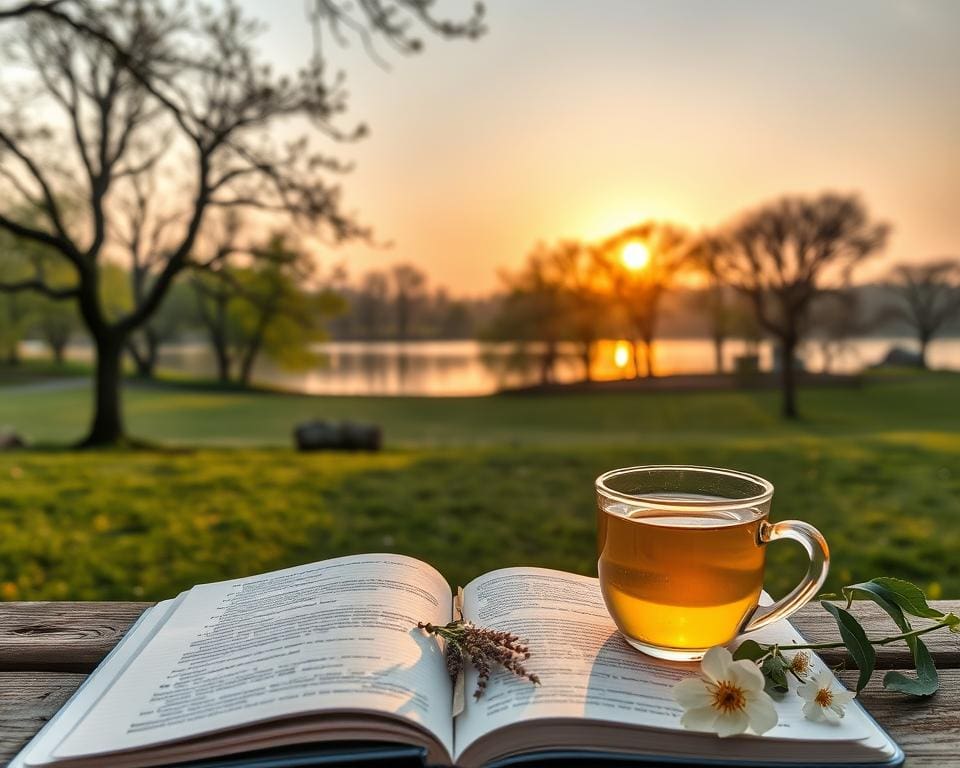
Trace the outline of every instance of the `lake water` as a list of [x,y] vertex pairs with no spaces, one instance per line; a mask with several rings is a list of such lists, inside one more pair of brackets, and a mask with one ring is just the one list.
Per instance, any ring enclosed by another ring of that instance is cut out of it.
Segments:
[[[472,341],[432,341],[428,342],[331,342],[318,346],[319,363],[311,369],[297,372],[280,370],[264,358],[255,369],[255,382],[313,394],[462,396],[488,394],[506,386],[518,386],[536,381],[536,372],[505,371],[511,348],[505,345],[492,347]],[[668,339],[655,344],[655,369],[658,375],[713,372],[713,346],[707,339]],[[833,359],[831,370],[838,373],[857,372],[881,359],[892,345],[914,349],[916,345],[909,339],[873,338],[853,341]],[[202,376],[212,376],[215,370],[211,354],[202,343],[172,345],[162,351],[160,365],[163,369]],[[623,368],[616,365],[617,342],[609,341],[597,345],[593,373],[596,379],[615,379],[633,376],[629,358]],[[927,350],[931,367],[960,369],[960,338],[934,341]],[[571,347],[556,369],[559,381],[575,381],[582,378],[582,366]],[[818,344],[808,344],[803,352],[804,365],[811,371],[822,370],[823,360]],[[725,346],[725,365],[731,371],[735,357],[745,352],[744,343],[733,341]],[[761,368],[770,370],[773,345],[762,343],[759,349]]]

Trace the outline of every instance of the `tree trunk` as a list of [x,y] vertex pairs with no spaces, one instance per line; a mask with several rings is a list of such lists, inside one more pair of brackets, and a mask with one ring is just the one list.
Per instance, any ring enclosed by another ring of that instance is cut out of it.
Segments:
[[49,342],[51,351],[54,361],[57,366],[62,366],[65,361],[65,353],[67,342],[65,341]]
[[245,387],[250,387],[254,365],[262,346],[263,334],[262,330],[260,328],[250,343],[240,362],[239,379],[240,383]]
[[583,365],[584,375],[584,381],[588,382],[592,382],[592,341],[581,341],[581,360]]
[[634,376],[635,379],[639,379],[641,375],[640,363],[642,342],[638,339],[634,339],[632,342],[633,352]]
[[652,338],[644,338],[644,350],[645,358],[646,378],[654,378],[656,375],[654,369],[654,363],[653,342]]
[[919,365],[921,369],[926,370],[928,369],[927,354],[928,347],[931,337],[925,334],[921,334],[919,338],[920,347],[919,352]]
[[158,335],[147,325],[142,331],[141,335],[143,344],[142,350],[137,346],[135,341],[131,339],[128,345],[135,363],[137,376],[142,378],[151,379],[155,377],[156,366],[160,343]]
[[217,375],[219,383],[229,383],[231,374],[231,362],[229,353],[225,345],[221,344],[214,344],[215,356],[217,368]]
[[790,338],[783,338],[780,346],[781,356],[782,416],[787,419],[798,419],[798,414],[796,399],[796,373],[794,363],[794,359],[797,343],[796,339]]
[[555,341],[546,341],[544,349],[541,358],[541,370],[540,381],[541,385],[548,385],[552,383],[554,378],[554,368],[557,354]]
[[724,372],[723,352],[725,340],[724,336],[720,335],[715,335],[713,339],[715,364],[715,373],[721,376]]
[[96,352],[96,365],[94,385],[94,410],[92,422],[87,436],[80,444],[84,447],[92,447],[114,445],[122,442],[125,437],[122,415],[121,392],[121,373],[122,353],[126,342],[121,334],[113,330],[94,337]]

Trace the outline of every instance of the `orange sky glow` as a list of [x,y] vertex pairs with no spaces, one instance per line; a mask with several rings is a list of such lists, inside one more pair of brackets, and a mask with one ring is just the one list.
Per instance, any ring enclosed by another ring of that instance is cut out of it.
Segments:
[[[827,189],[861,192],[875,215],[891,220],[896,229],[885,254],[860,272],[861,280],[881,275],[892,261],[960,253],[960,100],[956,96],[960,57],[954,38],[960,26],[960,3],[942,0],[912,3],[901,0],[812,0],[802,3],[690,0],[493,0],[487,3],[490,33],[475,43],[428,40],[424,55],[403,58],[382,47],[391,71],[373,65],[356,40],[349,48],[327,47],[334,64],[348,73],[352,118],[370,124],[369,139],[334,149],[357,166],[344,181],[345,200],[390,248],[347,245],[323,254],[324,263],[344,263],[352,276],[399,260],[413,262],[456,293],[476,295],[496,289],[498,268],[515,268],[536,241],[573,237],[597,239],[649,217],[670,219],[695,229],[719,224],[742,209],[784,193],[812,193]],[[280,69],[299,66],[309,59],[312,37],[299,3],[271,4],[247,0],[242,4],[270,25],[262,49]],[[450,13],[469,5],[443,0]]]

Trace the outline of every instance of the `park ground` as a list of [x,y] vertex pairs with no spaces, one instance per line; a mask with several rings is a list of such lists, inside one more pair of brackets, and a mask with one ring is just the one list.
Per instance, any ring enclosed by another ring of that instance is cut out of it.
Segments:
[[[60,448],[81,435],[88,416],[89,387],[83,375],[50,380],[48,372],[0,376],[0,425],[10,425],[31,440],[31,450],[0,453],[0,596],[4,599],[159,599],[202,581],[234,577],[353,552],[398,551],[429,560],[456,585],[492,568],[519,564],[547,566],[591,574],[595,567],[593,478],[611,467],[648,463],[690,463],[733,467],[764,475],[776,485],[772,518],[803,518],[822,528],[834,556],[829,586],[886,574],[914,580],[933,597],[960,597],[960,374],[871,374],[858,389],[805,389],[801,394],[802,421],[787,425],[778,418],[776,392],[646,393],[622,392],[452,398],[309,397],[265,392],[226,391],[187,383],[129,384],[124,401],[131,433],[161,445],[156,450],[76,452]],[[387,449],[377,454],[298,454],[292,449],[291,431],[296,422],[313,417],[377,422],[384,428]],[[799,579],[803,553],[793,544],[772,545],[767,585],[777,594]]]

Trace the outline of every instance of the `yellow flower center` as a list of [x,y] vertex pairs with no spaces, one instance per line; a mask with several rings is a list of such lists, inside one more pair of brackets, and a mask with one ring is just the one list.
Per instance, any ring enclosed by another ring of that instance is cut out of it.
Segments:
[[791,658],[790,667],[793,672],[799,675],[805,675],[809,670],[810,665],[808,655],[802,651],[797,653]]
[[746,706],[746,698],[742,689],[728,681],[719,681],[714,685],[712,706],[716,709],[725,713],[730,713],[744,710]]
[[832,691],[828,688],[820,688],[817,692],[814,700],[820,707],[824,708],[828,707],[832,704],[833,698]]

